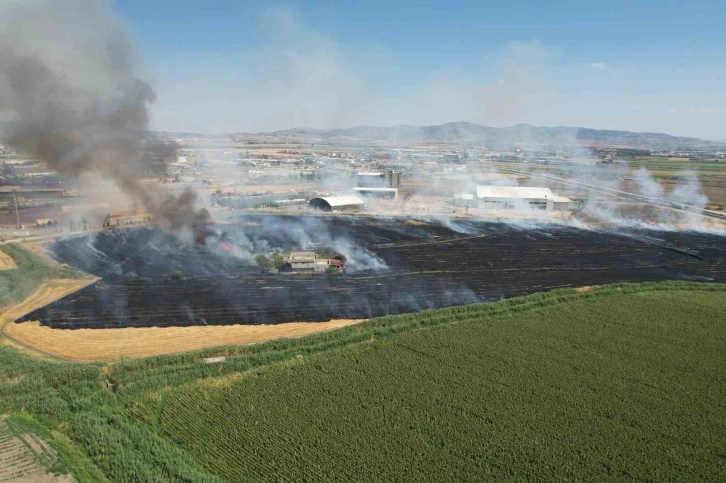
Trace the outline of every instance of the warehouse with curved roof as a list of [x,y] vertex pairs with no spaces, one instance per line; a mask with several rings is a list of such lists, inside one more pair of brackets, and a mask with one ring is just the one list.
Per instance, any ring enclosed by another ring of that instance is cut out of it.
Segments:
[[358,211],[364,207],[364,203],[358,196],[335,196],[331,197],[319,197],[311,199],[309,203],[309,208],[325,211]]

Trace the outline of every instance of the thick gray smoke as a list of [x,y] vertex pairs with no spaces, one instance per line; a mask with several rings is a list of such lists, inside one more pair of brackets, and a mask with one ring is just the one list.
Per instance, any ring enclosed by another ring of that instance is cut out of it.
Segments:
[[96,171],[114,180],[125,193],[154,216],[162,225],[176,229],[205,222],[208,213],[198,209],[196,194],[189,190],[178,196],[163,192],[139,181],[141,175],[163,172],[165,163],[176,151],[175,144],[153,139],[148,132],[148,106],[156,99],[152,87],[140,78],[133,47],[108,3],[102,0],[5,0],[0,6],[0,113],[8,122],[3,141],[13,148],[44,160],[49,167],[67,175]]

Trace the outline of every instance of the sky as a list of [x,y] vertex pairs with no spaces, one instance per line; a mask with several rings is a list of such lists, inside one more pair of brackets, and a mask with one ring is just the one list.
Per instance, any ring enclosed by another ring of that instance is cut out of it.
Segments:
[[435,124],[454,121],[469,121],[491,126],[505,126],[523,123],[551,126],[560,125],[665,133],[725,141],[726,80],[726,1],[528,1],[326,0],[279,3],[259,1],[116,0],[115,7],[136,44],[144,73],[158,92],[152,111],[152,126],[162,130],[214,133],[271,131],[295,127],[334,128],[358,125]]

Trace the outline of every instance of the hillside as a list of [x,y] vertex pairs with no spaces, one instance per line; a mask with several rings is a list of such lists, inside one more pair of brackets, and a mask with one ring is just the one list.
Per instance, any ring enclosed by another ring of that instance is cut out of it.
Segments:
[[[726,478],[726,432],[721,409],[726,399],[726,369],[721,361],[725,350],[726,285],[679,282],[626,284],[587,289],[565,289],[502,301],[379,318],[325,334],[144,359],[92,364],[42,361],[0,345],[0,414],[9,414],[9,422],[39,441],[46,441],[57,458],[54,471],[74,474],[79,481],[366,481],[579,480],[718,481]],[[204,357],[225,356],[223,361],[206,365]],[[3,463],[17,466],[18,462],[6,458]]]
[[618,146],[640,148],[673,148],[690,149],[726,147],[726,144],[689,137],[681,137],[660,133],[641,133],[611,130],[601,130],[577,127],[541,127],[525,124],[501,128],[489,127],[467,122],[453,122],[440,125],[424,126],[402,125],[390,127],[359,126],[346,129],[321,130],[313,129],[293,129],[268,133],[274,136],[307,136],[323,139],[386,140],[403,142],[456,140],[498,145],[520,144],[547,145],[580,144]]

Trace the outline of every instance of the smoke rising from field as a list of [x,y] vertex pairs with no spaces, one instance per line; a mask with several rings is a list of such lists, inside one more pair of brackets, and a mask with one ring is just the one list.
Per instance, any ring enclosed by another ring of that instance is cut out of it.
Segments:
[[0,109],[8,120],[4,142],[13,148],[41,159],[52,169],[69,176],[96,171],[113,180],[136,204],[155,216],[162,225],[174,229],[204,223],[207,212],[199,209],[196,194],[189,189],[177,196],[138,181],[140,176],[163,172],[165,163],[175,155],[177,146],[173,143],[153,138],[148,131],[148,107],[157,97],[151,86],[141,78],[134,48],[120,22],[115,18],[109,3],[99,0],[11,0],[0,5]]
[[[590,175],[584,178],[575,174],[570,177],[585,181],[596,187],[627,192],[651,198],[654,202],[668,204],[667,207],[648,204],[643,202],[621,199],[618,203],[612,196],[604,195],[595,189],[586,190],[587,201],[584,213],[590,217],[618,227],[636,227],[663,230],[671,230],[686,229],[707,232],[720,232],[724,231],[712,220],[693,211],[672,208],[686,208],[702,210],[708,205],[708,198],[704,193],[697,173],[687,169],[678,171],[674,177],[678,183],[669,191],[645,168],[632,169],[622,168],[616,176],[596,176]],[[606,170],[612,168],[596,168]],[[631,183],[626,183],[629,178]]]

